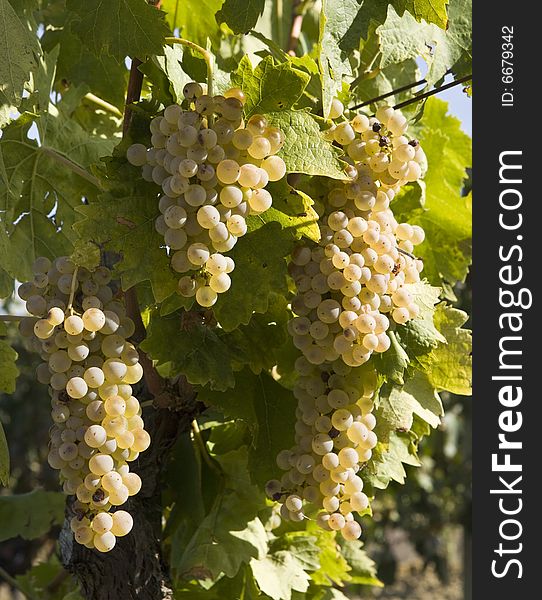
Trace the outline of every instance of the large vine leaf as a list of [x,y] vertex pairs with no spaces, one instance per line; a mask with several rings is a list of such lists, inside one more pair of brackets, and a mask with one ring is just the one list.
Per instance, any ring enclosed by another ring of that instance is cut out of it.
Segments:
[[254,69],[250,60],[246,54],[240,62],[238,67],[231,77],[232,85],[239,87],[244,91],[246,98],[244,108],[246,116],[258,113],[268,113],[292,108],[302,95],[310,79],[309,75],[302,71],[293,67],[291,62],[283,62],[276,64],[272,56],[265,57]]
[[0,496],[0,542],[20,535],[23,539],[35,539],[48,532],[52,526],[61,524],[64,519],[65,495],[59,492],[48,492],[39,490],[25,494],[6,496]]
[[[10,394],[14,392],[19,371],[16,365],[16,361],[18,357],[17,353],[6,340],[0,339],[0,393],[6,393]],[[0,322],[0,336],[6,336],[6,328],[5,324]]]
[[144,0],[110,0],[106,3],[101,0],[67,0],[66,6],[68,10],[74,13],[75,19],[72,25],[72,30],[97,57],[104,53],[112,56],[119,62],[123,62],[126,56],[144,57],[147,55],[162,54],[164,38],[171,34],[165,22],[163,12],[150,5]]
[[0,127],[9,121],[9,114],[11,107],[16,107],[20,105],[24,85],[28,81],[33,70],[37,68],[37,56],[40,52],[40,48],[36,38],[22,22],[8,0],[0,0],[0,54],[2,58],[0,62]]
[[471,56],[471,36],[472,28],[469,18],[470,0],[451,0],[451,11],[450,26],[446,31],[433,24],[429,24],[424,21],[420,23],[407,11],[401,17],[393,6],[389,6],[386,20],[377,30],[380,42],[381,58],[381,68],[407,60],[423,57],[428,66],[428,72],[426,76],[427,84],[431,85],[441,80],[449,69],[455,70],[455,65],[466,58]]
[[293,591],[302,592],[307,591],[310,581],[310,575],[306,572],[316,570],[319,566],[318,558],[319,550],[313,537],[307,535],[303,532],[294,532],[284,535],[271,545],[269,553],[260,559],[253,558],[250,562],[252,572],[260,590],[266,594],[274,600],[291,600]]
[[228,453],[216,458],[222,471],[223,485],[211,508],[184,549],[173,548],[174,556],[181,558],[174,561],[177,572],[187,580],[196,579],[200,580],[215,579],[222,573],[229,577],[234,577],[243,563],[249,562],[252,558],[259,559],[263,558],[267,551],[267,535],[262,523],[256,514],[263,504],[263,495],[249,480],[246,467],[247,455],[246,447]]
[[[70,230],[74,217],[73,208],[81,203],[83,197],[92,197],[97,193],[96,179],[86,170],[101,157],[111,151],[114,142],[90,135],[69,117],[59,113],[50,105],[48,114],[38,117],[25,113],[5,128],[0,143],[0,218],[2,225],[0,229],[1,265],[12,277],[24,280],[31,277],[31,265],[37,255],[53,257],[70,252],[72,234]],[[39,125],[40,141],[29,138],[29,131],[34,123]],[[17,248],[26,248],[22,254]]]
[[[140,347],[157,363],[157,371],[164,376],[173,376],[179,373],[184,374],[190,383],[203,385],[209,384],[211,389],[222,390],[232,387],[235,383],[228,346],[222,341],[217,330],[198,323],[184,325],[181,314],[175,313],[160,317],[157,313],[152,313],[147,332],[147,337]],[[171,344],[171,340],[175,340],[175,344]]]
[[468,317],[466,313],[442,303],[437,308],[434,318],[436,326],[446,339],[447,343],[439,345],[426,356],[419,359],[421,366],[426,371],[429,382],[437,389],[449,391],[455,394],[470,395],[472,391],[472,340],[470,331],[462,328]]
[[461,193],[466,175],[466,169],[471,163],[471,140],[460,128],[460,121],[447,114],[448,103],[431,97],[425,107],[423,122],[419,137],[422,146],[427,156],[429,166],[425,179],[426,186],[425,211],[413,215],[410,221],[423,227],[426,233],[426,241],[421,245],[416,247],[416,251],[424,261],[424,274],[432,284],[439,285],[443,279],[452,284],[464,280],[471,262],[472,235],[471,228],[472,215],[471,196],[462,197]]
[[279,154],[285,161],[288,172],[302,173],[309,175],[320,175],[335,179],[344,179],[343,165],[340,160],[341,152],[323,138],[318,124],[312,115],[304,111],[283,111],[265,114],[272,125],[280,128],[285,133],[285,143]]
[[292,446],[295,421],[295,413],[296,403],[289,390],[284,388],[266,373],[255,374],[246,369],[236,376],[235,391],[213,392],[206,389],[200,390],[199,398],[222,411],[227,417],[241,419],[247,423],[252,436],[252,442],[249,452],[249,465],[251,480],[262,488],[267,481],[275,476],[277,470],[275,458],[279,451]]
[[222,4],[222,0],[163,0],[160,7],[167,13],[166,20],[172,30],[178,28],[181,36],[203,47],[207,47],[207,38],[211,41],[213,48],[218,48],[220,41],[220,28],[215,18],[215,14],[220,8]]
[[249,232],[239,240],[230,254],[237,266],[231,274],[232,285],[228,292],[220,295],[214,309],[217,319],[227,332],[249,322],[254,312],[265,313],[269,305],[270,293],[287,293],[287,268],[285,257],[290,253],[293,241],[288,232],[282,229],[279,223],[271,222],[264,225],[256,218],[251,218]]
[[217,22],[221,23],[225,22],[235,34],[245,33],[252,29],[258,20],[259,16],[263,13],[265,6],[265,0],[225,0],[220,11],[216,15]]
[[400,15],[406,10],[411,14],[419,21],[424,20],[431,23],[434,23],[443,29],[446,29],[448,18],[446,8],[448,4],[449,0],[392,0],[391,4],[393,4]]
[[386,385],[382,388],[379,398],[379,405],[380,413],[387,425],[394,429],[407,431],[411,429],[416,414],[435,429],[440,423],[440,417],[444,414],[442,403],[431,382],[426,375],[418,371],[413,377],[408,379],[402,387]]

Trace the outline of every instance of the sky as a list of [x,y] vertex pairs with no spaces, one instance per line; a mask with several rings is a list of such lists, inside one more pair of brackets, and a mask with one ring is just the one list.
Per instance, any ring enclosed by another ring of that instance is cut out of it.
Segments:
[[449,104],[449,112],[461,121],[461,127],[463,131],[472,137],[472,98],[468,97],[463,91],[463,87],[460,85],[438,94],[439,98],[448,102]]

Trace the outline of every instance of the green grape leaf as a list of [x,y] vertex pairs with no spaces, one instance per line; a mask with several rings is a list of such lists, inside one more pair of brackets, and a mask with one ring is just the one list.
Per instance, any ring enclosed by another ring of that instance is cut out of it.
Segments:
[[292,600],[292,591],[306,592],[309,586],[310,580],[307,570],[315,570],[319,567],[318,558],[319,550],[312,536],[308,536],[302,532],[292,532],[279,538],[271,545],[269,554],[259,559],[254,558],[249,562],[252,572],[260,590],[274,600]]
[[341,541],[340,552],[343,557],[351,568],[350,576],[351,578],[351,583],[363,585],[369,585],[383,588],[384,584],[377,578],[377,570],[375,562],[371,559],[363,548],[363,543],[358,540],[353,541]]
[[230,254],[237,266],[231,274],[232,285],[229,291],[220,295],[214,307],[214,313],[221,326],[228,332],[242,324],[248,324],[254,312],[265,313],[268,309],[270,293],[287,293],[287,268],[285,258],[291,251],[293,240],[278,224],[273,222],[262,225],[257,216],[249,219],[249,232],[239,240]]
[[123,62],[126,56],[144,57],[148,55],[162,54],[164,37],[170,35],[170,31],[164,20],[164,13],[142,0],[110,0],[106,3],[101,0],[67,0],[66,7],[75,17],[70,30],[97,56],[104,54],[112,56],[119,62]]
[[212,48],[219,49],[221,35],[220,28],[215,18],[215,14],[220,8],[222,4],[222,0],[163,0],[161,4],[161,9],[167,13],[166,20],[172,30],[179,28],[180,36],[193,42],[205,48],[207,45],[207,39],[211,40]]
[[[373,452],[373,456],[363,474],[364,479],[374,487],[380,489],[385,489],[392,480],[402,484],[404,483],[406,476],[404,465],[419,466],[420,462],[414,449],[412,443],[411,434],[403,432],[389,431],[389,437],[387,443],[379,442]],[[381,426],[379,428],[378,421],[381,413],[378,409],[375,414],[377,418],[377,426],[376,431],[380,438]]]
[[[449,69],[454,70],[454,66],[461,61],[465,62],[466,58],[471,56],[471,24],[467,15],[462,14],[468,11],[470,0],[457,0],[458,10],[455,14],[457,18],[450,18],[450,28],[446,31],[433,24],[429,24],[424,21],[420,23],[407,11],[400,17],[393,6],[389,6],[386,21],[376,29],[380,40],[380,49],[382,53],[380,67],[384,68],[392,64],[401,63],[406,60],[421,57],[425,60],[428,66],[428,72],[425,77],[428,87],[440,81]],[[451,6],[456,5],[456,0],[452,0]]]
[[216,15],[216,19],[218,23],[226,23],[235,34],[247,33],[251,29],[252,29],[258,20],[259,16],[263,13],[265,6],[265,0],[225,0],[220,11]]
[[420,309],[420,313],[418,317],[406,323],[397,330],[397,334],[411,359],[413,355],[427,352],[432,348],[436,348],[439,344],[446,343],[446,339],[438,330],[435,326],[434,321],[435,306],[439,301],[441,289],[429,285],[425,282],[419,282],[419,283],[409,286],[409,290]]
[[[163,377],[168,377],[183,373],[191,384],[209,385],[212,390],[225,390],[235,384],[231,363],[230,350],[221,338],[217,329],[205,326],[197,322],[191,323],[184,317],[184,313],[173,313],[166,316],[159,316],[156,311],[152,312],[147,332],[147,338],[142,342],[141,347],[157,364],[157,370]],[[171,345],[171,340],[175,340],[175,344]]]
[[263,487],[266,481],[276,476],[277,469],[275,459],[279,451],[292,446],[296,404],[290,391],[284,388],[265,372],[255,375],[246,369],[237,375],[235,390],[219,393],[204,389],[200,391],[199,398],[222,411],[228,417],[242,419],[248,424],[253,439],[249,453],[249,468],[252,481]]
[[41,40],[42,48],[49,53],[58,45],[60,49],[56,66],[55,80],[60,81],[65,80],[71,85],[86,85],[96,95],[122,109],[125,101],[125,92],[128,76],[128,72],[123,64],[119,64],[115,59],[105,53],[97,55],[89,52],[78,37],[70,31],[70,21],[68,20],[64,25],[63,29],[46,30]]
[[415,414],[435,428],[441,423],[440,418],[444,413],[442,403],[433,385],[423,373],[417,371],[414,376],[408,379],[402,387],[395,386],[387,384],[381,389],[379,397],[379,407],[380,413],[386,424],[394,429],[407,431],[411,429]]
[[292,67],[291,62],[282,62],[277,64],[271,55],[266,57],[253,69],[250,59],[245,55],[240,62],[238,67],[231,77],[232,85],[241,88],[245,94],[246,98],[244,109],[247,117],[254,114],[269,113],[291,109],[300,98],[308,83],[310,78],[305,72]]
[[387,331],[391,341],[391,346],[386,352],[378,355],[373,354],[371,362],[375,369],[389,381],[402,385],[404,382],[404,374],[405,370],[410,364],[409,358],[405,350],[399,341],[398,337],[394,331]]
[[362,16],[361,5],[366,3],[361,0],[323,0],[320,16],[318,48],[318,60],[321,78],[323,115],[328,116],[332,100],[341,89],[343,79],[353,74],[348,58],[351,52],[359,46],[360,37],[358,29],[359,21]]
[[340,159],[341,153],[335,146],[324,140],[317,122],[312,115],[304,111],[283,111],[281,112],[267,113],[266,116],[271,124],[281,129],[285,135],[285,144],[278,154],[283,158],[290,173],[303,173],[309,175],[320,175],[334,179],[345,179],[343,164]]
[[436,327],[446,339],[448,343],[440,345],[431,351],[427,356],[418,358],[422,368],[425,369],[430,383],[437,389],[449,391],[455,394],[468,395],[472,394],[472,340],[470,330],[461,328],[469,316],[465,313],[443,303],[438,306],[434,318]]
[[306,530],[316,537],[316,543],[319,549],[319,568],[310,575],[314,584],[326,586],[332,584],[342,585],[345,582],[351,582],[351,576],[350,574],[351,568],[344,556],[343,556],[337,543],[336,536],[333,532],[325,531],[320,528],[313,522],[309,522]]
[[[29,598],[47,598],[51,600],[83,600],[75,580],[72,576],[68,577],[55,553],[45,562],[40,562],[29,569],[23,574],[16,576],[18,587],[23,594]],[[50,591],[51,587],[55,590],[53,596]]]
[[[0,393],[6,393],[10,394],[14,392],[19,371],[16,365],[16,361],[18,357],[17,353],[6,340],[0,339]],[[0,335],[3,336],[6,334],[6,328],[4,323],[0,323]]]
[[164,55],[151,57],[137,68],[146,75],[152,86],[153,98],[166,106],[175,103],[180,103],[184,100],[183,91],[184,86],[192,80],[183,70],[181,64],[183,56],[183,51],[182,46],[178,45],[170,46],[166,45],[164,48]]
[[390,2],[394,5],[398,13],[401,14],[406,10],[415,17],[418,22],[424,20],[430,23],[434,23],[443,29],[446,29],[448,22],[448,17],[446,8],[448,4],[449,0],[394,0]]
[[52,526],[61,524],[64,518],[65,495],[58,492],[49,492],[37,490],[26,494],[0,496],[0,542],[18,536],[28,540],[36,539],[49,531]]
[[9,120],[9,113],[12,108],[20,105],[24,85],[30,78],[31,73],[38,67],[36,58],[40,53],[40,48],[35,36],[22,22],[8,0],[0,0],[0,54],[3,58],[0,62],[0,105],[2,109],[0,113],[0,126],[4,126]]
[[10,467],[10,462],[9,449],[7,441],[3,427],[0,422],[0,482],[2,485],[7,487],[9,485]]
[[[114,142],[90,135],[71,119],[59,113],[50,105],[49,114],[38,117],[25,113],[5,128],[0,143],[0,214],[3,225],[0,229],[1,266],[13,277],[23,281],[32,277],[31,266],[36,256],[44,255],[51,258],[71,252],[73,234],[70,230],[74,217],[73,209],[81,203],[83,196],[94,197],[97,192],[97,180],[86,170],[100,158],[111,151]],[[35,121],[38,125],[40,136],[40,144],[29,138],[29,131]],[[24,253],[17,252],[15,248],[26,248]]]
[[247,454],[246,448],[242,448],[216,458],[221,467],[224,483],[209,512],[200,524],[182,553],[180,560],[175,562],[177,572],[186,580],[195,579],[201,580],[216,579],[222,572],[228,577],[234,577],[243,563],[247,563],[252,559],[262,559],[267,553],[267,534],[260,519],[255,516],[263,502],[263,496],[250,482],[246,468]]
[[273,206],[260,216],[262,222],[269,222],[276,221],[280,223],[283,229],[291,233],[294,239],[306,238],[316,242],[320,240],[320,232],[318,224],[319,217],[313,207],[314,201],[301,190],[296,190],[287,183],[286,177],[277,182],[269,183],[266,187],[273,197]]
[[472,236],[471,227],[472,215],[471,196],[462,197],[461,192],[466,174],[466,169],[471,163],[471,139],[461,131],[459,120],[447,114],[448,103],[432,98],[426,104],[419,139],[426,154],[429,166],[425,179],[426,189],[425,212],[413,215],[409,222],[422,226],[426,233],[426,241],[416,248],[416,253],[424,260],[424,274],[433,285],[440,285],[442,279],[451,284],[465,279],[471,262]]

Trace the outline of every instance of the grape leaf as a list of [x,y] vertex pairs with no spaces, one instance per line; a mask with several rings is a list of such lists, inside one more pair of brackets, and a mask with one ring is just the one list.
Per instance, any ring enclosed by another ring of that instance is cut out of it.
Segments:
[[113,194],[104,194],[90,204],[76,207],[76,212],[84,217],[73,226],[81,239],[105,246],[108,249],[120,253],[121,261],[115,265],[115,272],[120,275],[122,286],[125,290],[145,280],[150,280],[155,299],[159,303],[176,291],[178,278],[169,265],[169,258],[163,246],[163,238],[155,231],[154,222],[159,213],[154,188],[141,182],[138,192],[133,195],[117,197]]
[[261,591],[269,596],[274,600],[291,600],[293,591],[303,592],[307,591],[310,581],[307,571],[315,570],[319,567],[318,558],[319,550],[315,543],[315,539],[301,532],[292,532],[278,539],[271,545],[269,553],[261,559],[252,558],[250,562],[252,572]]
[[139,57],[143,58],[147,55],[162,54],[164,38],[171,34],[164,20],[165,13],[149,5],[145,0],[110,0],[106,3],[101,0],[67,0],[66,6],[74,15],[71,31],[97,56],[105,54],[112,56],[119,62],[123,62],[126,56]]
[[263,504],[263,495],[250,482],[246,469],[247,453],[246,448],[242,448],[216,458],[223,472],[224,482],[221,491],[217,496],[210,511],[203,520],[185,548],[180,560],[176,565],[177,571],[186,579],[196,579],[200,580],[215,579],[222,573],[229,577],[235,576],[242,564],[254,558],[259,559],[266,555],[267,547],[267,535],[262,523],[256,514]]
[[284,388],[265,372],[255,375],[246,369],[236,376],[235,391],[220,392],[211,392],[206,389],[200,390],[199,397],[209,404],[218,408],[228,417],[242,419],[248,424],[253,439],[249,453],[249,465],[251,480],[263,487],[267,481],[275,476],[277,470],[275,458],[279,451],[290,447],[294,441],[293,437],[296,403],[290,391]]
[[472,235],[471,229],[472,211],[470,194],[466,197],[461,197],[461,192],[466,174],[466,168],[471,164],[471,139],[460,130],[460,122],[455,118],[447,115],[448,104],[432,97],[425,106],[423,128],[420,133],[420,141],[427,156],[429,167],[425,177],[426,191],[425,212],[412,218],[411,223],[416,223],[423,227],[426,233],[426,241],[416,248],[416,252],[424,261],[424,274],[432,284],[440,285],[441,278],[452,284],[458,280],[463,281],[467,273],[471,261]]
[[[0,216],[2,223],[0,230],[0,246],[3,250],[0,264],[11,276],[23,280],[31,278],[31,265],[37,255],[52,257],[71,252],[71,227],[74,217],[73,208],[81,202],[83,196],[92,197],[97,193],[96,179],[87,172],[88,167],[111,150],[114,142],[89,135],[71,119],[55,111],[51,104],[49,114],[38,117],[25,113],[5,128],[0,143]],[[34,122],[39,123],[40,143],[27,137]],[[13,248],[26,248],[24,253],[16,252]]]
[[363,543],[358,540],[353,541],[341,541],[340,550],[342,555],[352,569],[350,573],[352,583],[364,585],[370,585],[383,588],[384,584],[377,578],[377,571],[375,563],[368,555],[363,548]]
[[[182,319],[181,313],[175,313],[165,316],[160,316],[153,311],[147,331],[147,337],[140,346],[157,364],[157,370],[162,376],[169,377],[182,372],[190,383],[202,385],[209,384],[212,390],[224,390],[233,386],[235,382],[232,369],[229,347],[221,340],[218,330],[196,323],[185,325]],[[175,344],[170,343],[174,338]]]
[[437,307],[434,318],[436,327],[446,338],[447,342],[432,350],[427,356],[418,358],[422,368],[426,370],[427,376],[432,385],[437,389],[449,391],[455,394],[468,395],[472,394],[472,346],[471,331],[461,328],[469,316],[465,313],[443,303]]
[[376,355],[374,353],[371,359],[371,363],[375,369],[389,381],[392,381],[401,385],[404,383],[404,371],[409,365],[409,358],[405,350],[401,344],[395,331],[387,331],[391,341],[391,346],[386,352]]
[[435,429],[440,423],[440,418],[444,413],[441,401],[432,384],[424,374],[418,371],[401,387],[387,384],[381,389],[379,397],[379,409],[381,416],[385,421],[386,425],[394,429],[407,430],[411,429],[415,413]]
[[[10,394],[14,392],[19,371],[16,365],[16,361],[18,357],[17,353],[6,340],[0,339],[0,393],[6,393]],[[4,336],[7,332],[5,324],[0,322],[0,336]]]
[[334,179],[345,179],[342,162],[340,160],[341,153],[336,147],[324,140],[317,122],[307,111],[284,111],[265,114],[271,124],[281,129],[285,135],[285,143],[278,155],[284,158],[289,173],[303,173],[309,175],[320,175]]
[[311,574],[311,579],[315,584],[327,586],[331,583],[341,585],[345,582],[351,582],[350,572],[351,568],[341,552],[334,533],[329,531],[322,530],[313,522],[307,523],[307,531],[316,537],[316,543],[319,549],[319,568]]
[[238,34],[247,32],[254,27],[259,17],[263,13],[265,6],[265,0],[225,0],[220,11],[216,15],[216,19],[218,23],[226,23],[234,33]]
[[424,20],[430,23],[434,23],[444,30],[447,27],[448,19],[446,8],[449,0],[394,0],[391,2],[399,14],[403,14],[404,11],[407,11],[415,17],[418,22]]
[[276,64],[272,56],[267,56],[253,69],[250,59],[245,54],[238,67],[231,77],[232,85],[239,87],[245,92],[246,100],[244,108],[246,116],[258,113],[268,113],[285,110],[292,108],[301,96],[310,79],[306,73],[292,67],[291,62],[283,62]]
[[428,65],[428,71],[426,78],[428,87],[441,80],[449,69],[454,70],[454,66],[461,61],[465,61],[471,52],[471,27],[467,16],[463,15],[463,11],[468,11],[468,0],[458,0],[461,9],[456,12],[457,19],[450,19],[450,28],[446,31],[433,24],[429,24],[424,21],[420,23],[407,11],[400,17],[393,6],[389,6],[386,20],[377,30],[380,41],[381,58],[380,67],[382,68],[411,59],[422,57]]
[[144,73],[152,86],[153,98],[166,106],[175,103],[180,103],[184,100],[183,91],[184,86],[192,79],[182,70],[181,63],[183,56],[183,51],[182,46],[178,45],[170,46],[166,45],[164,48],[164,55],[152,57],[138,67],[140,71]]
[[313,200],[301,190],[296,190],[287,183],[286,177],[279,181],[268,184],[266,188],[271,194],[273,198],[273,206],[260,216],[263,222],[277,221],[281,224],[282,228],[290,233],[295,240],[304,237],[318,243],[320,237],[320,232],[318,224],[318,215],[313,208]]
[[0,542],[18,536],[28,540],[35,539],[48,532],[52,526],[61,524],[64,518],[65,495],[61,493],[36,490],[27,494],[0,496]]
[[283,231],[278,223],[270,222],[260,227],[262,221],[251,219],[251,230],[244,236],[240,238],[230,254],[237,266],[231,274],[232,285],[229,291],[220,295],[214,309],[215,316],[225,330],[230,331],[249,322],[254,312],[264,313],[268,310],[270,293],[287,293],[287,270],[285,258],[291,250],[293,241],[287,232]]
[[34,35],[21,21],[8,0],[0,0],[0,54],[3,58],[0,62],[0,79],[1,83],[0,90],[0,126],[5,125],[9,120],[9,113],[12,108],[20,105],[24,85],[30,78],[31,73],[38,67],[36,58],[40,53],[40,47]]
[[193,42],[205,48],[207,45],[207,39],[210,40],[213,48],[218,49],[221,35],[220,28],[215,18],[215,14],[220,8],[222,4],[222,0],[163,0],[160,7],[167,13],[166,20],[172,30],[179,28],[180,36]]
[[[374,487],[380,489],[385,489],[392,480],[403,484],[407,475],[403,465],[419,466],[420,462],[412,446],[411,434],[401,432],[389,431],[389,439],[387,443],[379,442],[374,450],[372,459],[363,473],[363,478]],[[377,427],[380,414],[378,410],[375,412],[377,419]]]
[[120,108],[124,105],[126,87],[128,76],[128,72],[123,64],[119,64],[115,59],[105,53],[97,55],[89,52],[78,37],[70,31],[70,24],[69,19],[62,29],[46,30],[41,40],[42,48],[49,53],[58,45],[60,50],[57,61],[55,78],[57,82],[64,80],[70,85],[78,85],[85,84],[96,95]]

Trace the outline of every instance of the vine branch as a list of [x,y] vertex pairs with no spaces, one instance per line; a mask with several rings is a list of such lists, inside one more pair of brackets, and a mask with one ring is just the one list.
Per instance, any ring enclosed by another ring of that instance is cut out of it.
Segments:
[[393,107],[395,109],[399,109],[444,91],[466,82],[472,79],[472,74],[470,74],[461,78],[437,88],[416,96],[398,104]]
[[288,54],[291,56],[295,56],[301,33],[304,14],[302,8],[302,0],[294,0],[292,4],[292,18],[288,46]]
[[83,98],[93,103],[104,110],[111,113],[120,118],[123,118],[123,113],[115,106],[106,101],[92,93],[87,93]]
[[22,588],[18,581],[0,566],[0,577],[5,580],[6,583],[13,588],[16,589],[24,596],[29,600],[40,600],[34,594],[30,593]]

